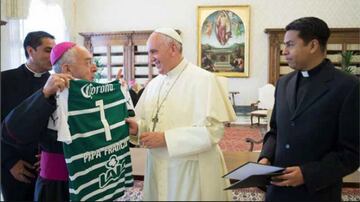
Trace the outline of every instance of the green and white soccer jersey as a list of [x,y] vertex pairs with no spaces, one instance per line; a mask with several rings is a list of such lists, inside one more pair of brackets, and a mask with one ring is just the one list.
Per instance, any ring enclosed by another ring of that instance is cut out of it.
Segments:
[[[103,84],[79,80],[75,81],[71,79],[68,91],[62,92],[59,97],[59,109],[67,116],[68,130],[60,126],[62,133],[66,135],[66,131],[70,132],[71,138],[67,137],[61,137],[66,143],[63,144],[64,154],[69,174],[69,184],[70,200],[80,201],[109,200],[113,200],[122,196],[126,187],[131,187],[133,183],[132,171],[130,153],[128,145],[129,136],[128,131],[128,127],[124,120],[127,116],[126,100],[120,89],[119,81]],[[63,104],[66,99],[67,103]]]

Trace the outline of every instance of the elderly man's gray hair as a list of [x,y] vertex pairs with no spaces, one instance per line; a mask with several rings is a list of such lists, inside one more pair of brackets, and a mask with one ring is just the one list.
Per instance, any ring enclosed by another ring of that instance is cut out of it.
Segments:
[[164,43],[169,45],[173,43],[173,45],[174,43],[176,47],[181,54],[182,52],[182,44],[177,41],[174,39],[168,36],[161,33],[159,33],[161,38],[162,39]]

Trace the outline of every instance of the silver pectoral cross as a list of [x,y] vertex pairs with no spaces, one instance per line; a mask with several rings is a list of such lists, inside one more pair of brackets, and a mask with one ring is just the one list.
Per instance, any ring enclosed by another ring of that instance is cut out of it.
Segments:
[[158,113],[156,113],[155,117],[152,118],[153,125],[152,132],[154,132],[156,127],[157,122],[159,121],[158,117]]

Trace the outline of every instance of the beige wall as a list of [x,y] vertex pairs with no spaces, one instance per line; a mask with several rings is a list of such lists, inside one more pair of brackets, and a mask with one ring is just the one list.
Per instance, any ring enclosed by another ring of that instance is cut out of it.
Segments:
[[[81,32],[117,31],[138,30],[150,30],[160,27],[173,27],[182,31],[182,35],[184,42],[184,54],[187,59],[196,64],[197,60],[197,6],[202,5],[250,5],[251,14],[250,21],[250,74],[249,78],[233,78],[229,79],[229,89],[232,91],[238,91],[241,93],[236,98],[236,105],[247,105],[257,100],[257,89],[267,83],[268,71],[268,41],[267,36],[263,30],[267,28],[282,28],[294,19],[305,16],[316,16],[325,20],[330,27],[360,27],[360,0],[258,0],[134,0],[130,1],[120,0],[76,0],[74,4],[75,6],[75,16],[71,23],[73,28],[70,39],[82,43],[82,37],[76,33]],[[1,39],[3,47],[3,36]],[[2,47],[2,51],[7,49]]]
[[[267,36],[264,32],[264,28],[282,28],[294,19],[305,16],[316,16],[325,20],[330,27],[360,27],[360,0],[344,0],[340,1],[334,0],[226,0],[219,1],[209,0],[136,0],[129,1],[108,0],[76,0],[76,28],[75,32],[106,31],[143,30],[150,30],[162,26],[167,26],[176,28],[181,30],[184,42],[184,54],[187,59],[196,64],[197,60],[197,6],[202,5],[238,5],[243,4],[250,5],[250,10],[251,14],[250,21],[250,78],[233,78],[229,80],[229,89],[233,91],[240,91],[240,95],[236,99],[237,105],[248,105],[257,99],[257,89],[267,83],[268,51],[268,41]],[[76,35],[76,41],[82,42],[81,36]]]

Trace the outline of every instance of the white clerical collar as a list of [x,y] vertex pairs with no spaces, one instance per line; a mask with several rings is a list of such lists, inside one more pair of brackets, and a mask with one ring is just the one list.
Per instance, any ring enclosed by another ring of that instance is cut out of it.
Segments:
[[25,67],[31,72],[33,73],[33,76],[38,78],[42,76],[42,75],[46,73],[47,72],[39,73],[35,72],[29,68],[27,64],[25,62]]
[[305,77],[309,77],[309,75],[308,71],[301,71],[302,76]]
[[186,66],[187,62],[188,63],[186,59],[184,58],[179,64],[166,74],[169,78],[173,77],[177,75],[182,72],[182,71]]

